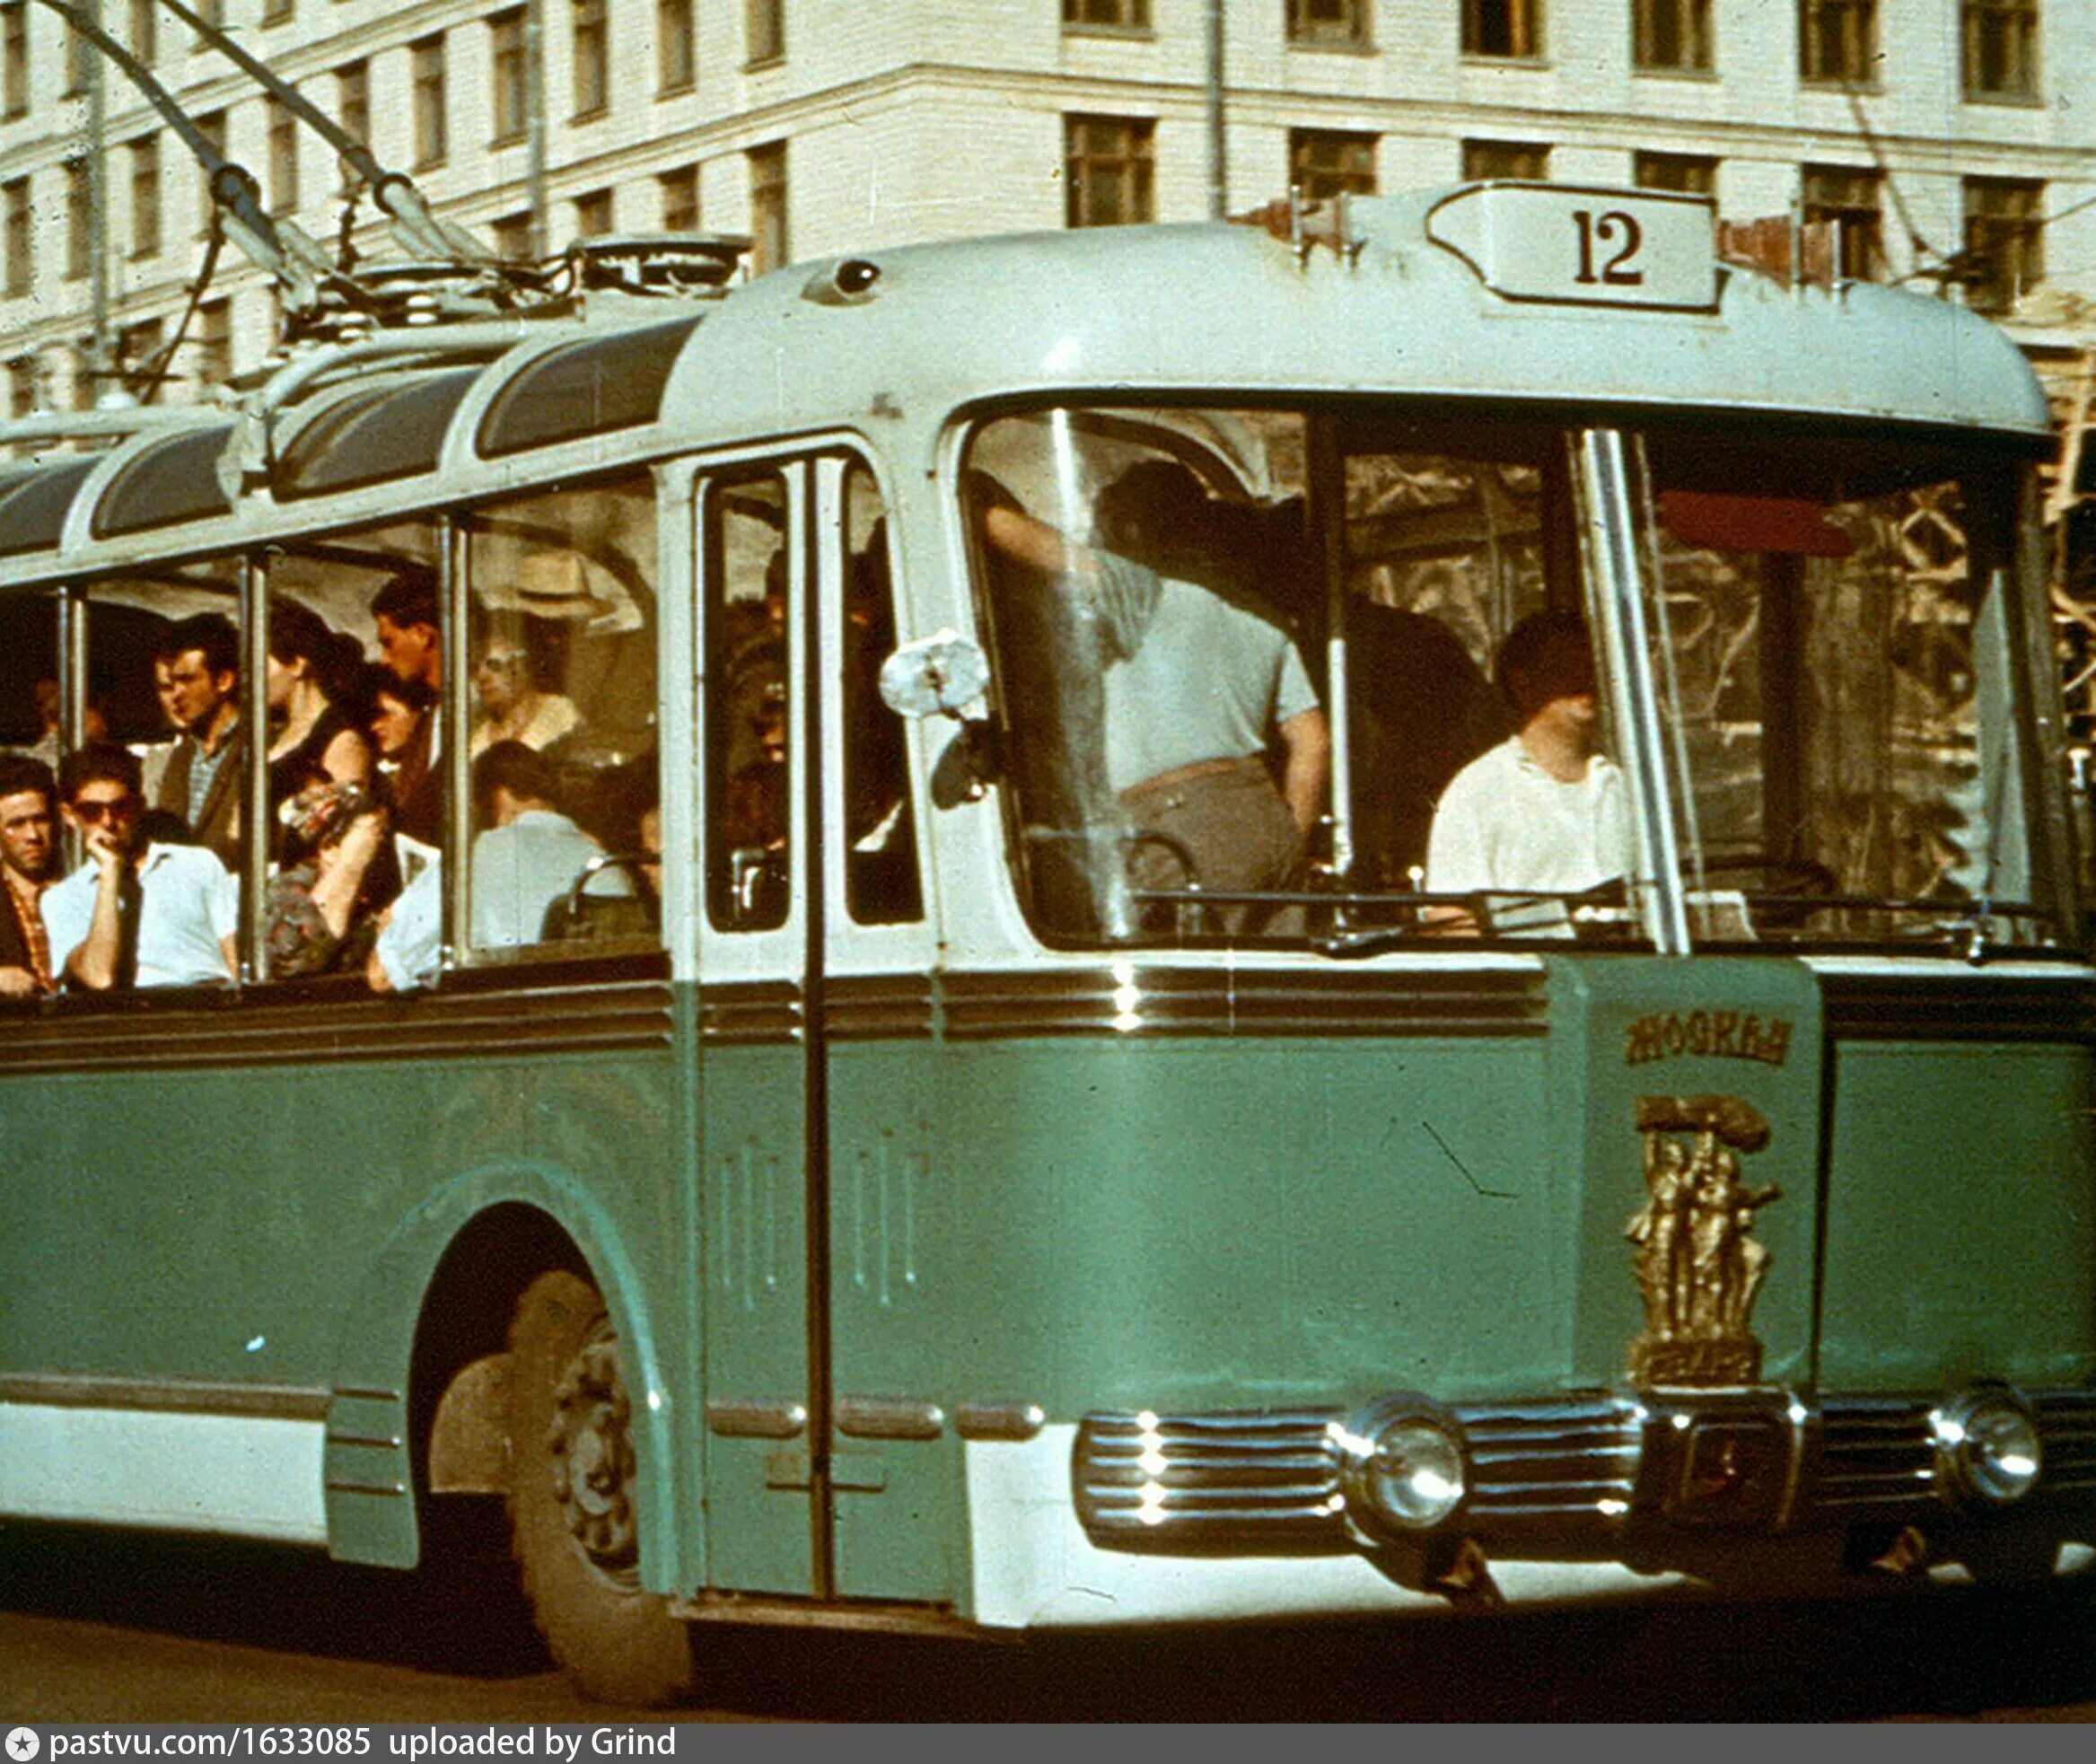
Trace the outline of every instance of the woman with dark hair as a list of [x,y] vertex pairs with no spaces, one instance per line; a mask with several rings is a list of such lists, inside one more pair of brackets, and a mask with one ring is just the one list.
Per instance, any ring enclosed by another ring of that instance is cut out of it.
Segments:
[[339,703],[361,659],[355,640],[333,632],[318,615],[300,603],[280,600],[270,602],[268,623],[267,701],[275,733],[269,750],[272,807],[289,802],[303,790],[320,784],[363,784],[370,779],[373,760],[370,740],[358,721]]
[[434,695],[419,679],[404,679],[384,666],[373,666],[359,676],[368,695],[367,724],[379,756],[379,769],[388,787],[395,829],[411,838],[434,848],[440,841],[442,820],[442,774],[428,763],[429,743],[417,739],[436,702]]

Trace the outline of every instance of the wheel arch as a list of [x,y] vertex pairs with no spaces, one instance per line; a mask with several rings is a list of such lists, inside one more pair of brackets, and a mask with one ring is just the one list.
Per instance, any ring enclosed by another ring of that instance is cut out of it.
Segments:
[[636,1397],[632,1424],[642,1512],[643,1575],[674,1557],[677,1476],[671,1431],[675,1409],[636,1263],[617,1221],[574,1172],[542,1164],[504,1164],[466,1172],[448,1182],[396,1225],[359,1283],[345,1315],[333,1361],[325,1470],[329,1549],[336,1558],[408,1568],[418,1563],[433,1456],[447,1456],[453,1467],[487,1467],[487,1405],[475,1400],[471,1380],[501,1379],[510,1319],[518,1298],[537,1275],[562,1267],[590,1279],[602,1295],[619,1337],[621,1358]]

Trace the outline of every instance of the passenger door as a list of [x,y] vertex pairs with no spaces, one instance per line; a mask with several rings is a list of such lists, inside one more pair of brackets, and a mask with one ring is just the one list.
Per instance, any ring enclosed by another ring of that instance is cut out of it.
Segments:
[[826,1408],[820,1358],[810,1354],[808,1225],[810,1181],[820,1178],[820,1147],[809,1145],[810,1075],[815,1053],[808,1034],[811,903],[806,785],[798,759],[809,749],[804,619],[810,471],[806,462],[765,463],[703,476],[695,502],[698,600],[700,900],[698,903],[699,1104],[704,1192],[702,1332],[706,1402],[707,1563],[715,1587],[805,1596],[822,1590],[827,1504],[811,1504],[816,1473],[809,1417]]

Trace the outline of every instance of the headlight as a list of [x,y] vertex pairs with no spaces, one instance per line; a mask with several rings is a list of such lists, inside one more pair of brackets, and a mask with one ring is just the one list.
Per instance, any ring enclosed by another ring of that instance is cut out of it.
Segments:
[[1986,1390],[1969,1393],[1936,1410],[1932,1417],[1940,1469],[1951,1487],[1961,1496],[1995,1505],[2007,1505],[2027,1496],[2039,1480],[2041,1469],[2041,1444],[2037,1427],[2021,1403],[2005,1391]]
[[1377,1535],[1408,1535],[1427,1531],[1445,1522],[1461,1503],[1468,1486],[1462,1444],[1453,1423],[1421,1399],[1390,1398],[1377,1403],[1348,1427],[1339,1430],[1342,1480],[1350,1513],[1364,1530]]

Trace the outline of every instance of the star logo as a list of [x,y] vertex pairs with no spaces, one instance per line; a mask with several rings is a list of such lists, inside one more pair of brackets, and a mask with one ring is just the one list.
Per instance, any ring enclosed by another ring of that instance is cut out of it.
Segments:
[[16,1726],[9,1732],[5,1742],[6,1757],[13,1764],[31,1764],[40,1753],[40,1738],[33,1729],[26,1726]]

